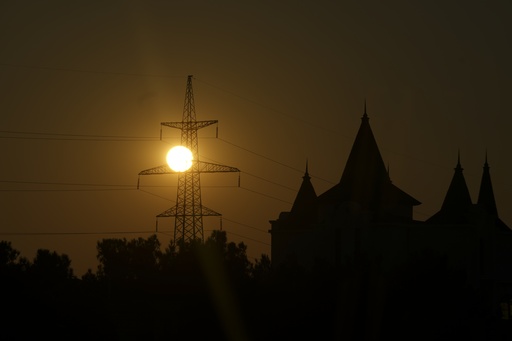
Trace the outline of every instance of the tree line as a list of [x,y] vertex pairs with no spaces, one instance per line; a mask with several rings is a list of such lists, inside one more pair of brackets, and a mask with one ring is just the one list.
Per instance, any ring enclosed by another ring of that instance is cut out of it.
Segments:
[[390,338],[404,340],[450,339],[499,340],[512,336],[506,327],[485,317],[480,293],[467,286],[465,274],[449,266],[444,258],[437,255],[419,255],[401,268],[385,275],[379,269],[378,259],[348,259],[335,267],[320,259],[311,269],[304,269],[291,261],[278,268],[272,266],[269,256],[264,254],[253,263],[248,260],[246,244],[229,242],[224,231],[213,231],[206,240],[177,244],[171,243],[163,249],[156,235],[134,239],[104,239],[97,242],[97,257],[99,265],[96,271],[89,270],[79,278],[73,273],[68,255],[40,249],[32,261],[24,257],[7,241],[0,241],[0,270],[1,296],[4,312],[0,330],[0,339],[16,339],[49,337],[54,340],[166,340],[184,337],[195,339],[236,340],[318,339],[327,340],[382,340]]
[[3,301],[8,309],[8,318],[2,322],[0,336],[25,337],[42,335],[88,339],[92,338],[156,340],[178,335],[239,335],[246,335],[247,331],[240,329],[241,304],[237,301],[242,292],[259,282],[263,283],[270,272],[270,257],[264,254],[252,264],[247,257],[247,246],[243,243],[228,242],[225,231],[213,231],[204,243],[199,241],[178,244],[170,243],[162,252],[162,245],[155,234],[147,238],[127,239],[103,239],[97,242],[97,257],[99,264],[96,271],[89,270],[79,278],[73,272],[70,259],[67,255],[40,248],[32,261],[26,258],[7,241],[0,241],[0,279]]

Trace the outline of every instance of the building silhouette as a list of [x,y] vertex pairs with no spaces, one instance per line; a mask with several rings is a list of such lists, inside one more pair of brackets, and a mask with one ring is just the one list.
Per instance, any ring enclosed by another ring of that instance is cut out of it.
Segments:
[[303,180],[290,211],[280,213],[278,218],[270,221],[272,267],[276,268],[289,265],[311,269],[321,261],[337,266],[360,257],[377,261],[381,273],[389,272],[421,254],[437,255],[446,259],[450,266],[464,272],[469,286],[484,292],[489,309],[494,315],[498,309],[501,318],[510,318],[512,293],[512,231],[499,217],[494,195],[488,161],[486,154],[477,203],[473,203],[464,176],[459,154],[453,176],[439,211],[424,221],[414,220],[412,208],[422,203],[398,187],[391,181],[369,123],[365,105],[364,114],[339,183],[318,196],[310,180],[307,161]]

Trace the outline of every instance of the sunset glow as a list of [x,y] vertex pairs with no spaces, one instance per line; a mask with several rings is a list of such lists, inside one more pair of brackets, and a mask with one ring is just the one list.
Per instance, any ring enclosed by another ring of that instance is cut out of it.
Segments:
[[166,159],[168,164],[171,169],[177,172],[183,172],[187,170],[191,167],[193,158],[192,152],[187,148],[183,146],[176,146],[171,148],[167,154]]

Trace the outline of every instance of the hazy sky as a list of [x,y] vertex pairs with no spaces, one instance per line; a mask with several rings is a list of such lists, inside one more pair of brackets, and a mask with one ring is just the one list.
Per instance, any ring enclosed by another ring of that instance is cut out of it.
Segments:
[[[338,182],[360,123],[366,97],[370,122],[393,183],[423,203],[415,209],[415,219],[426,220],[440,208],[460,151],[461,161],[472,198],[476,201],[486,149],[500,217],[512,227],[512,162],[510,154],[512,119],[510,114],[512,6],[509,1],[162,1],[4,1],[0,3],[0,148],[3,158],[0,174],[1,239],[8,240],[30,260],[38,247],[69,254],[77,276],[91,268],[96,271],[96,242],[103,238],[146,238],[155,228],[156,215],[175,205],[177,177],[173,175],[141,177],[141,189],[135,189],[139,171],[164,164],[167,150],[179,141],[179,131],[164,127],[164,141],[159,141],[160,121],[181,121],[187,76],[192,74],[197,120],[219,120],[219,139],[215,139],[215,126],[200,130],[199,152],[203,161],[221,163],[241,169],[241,188],[236,174],[207,174],[202,177],[204,205],[223,214],[223,227],[230,240],[246,242],[251,259],[270,253],[269,221],[290,208],[301,182],[306,160],[318,195]],[[172,218],[159,220],[160,239],[165,246],[175,225]],[[219,218],[205,218],[205,235],[219,227]]]

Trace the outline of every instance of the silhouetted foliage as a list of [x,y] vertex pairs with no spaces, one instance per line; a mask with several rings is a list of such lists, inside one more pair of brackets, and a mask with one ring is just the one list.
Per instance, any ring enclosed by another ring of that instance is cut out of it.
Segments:
[[97,247],[99,264],[97,274],[100,279],[106,279],[115,282],[130,280],[139,280],[152,278],[157,272],[161,253],[160,248],[160,242],[155,234],[147,239],[140,238],[129,241],[125,239],[104,239],[98,242]]
[[8,267],[14,266],[16,261],[20,254],[20,252],[19,251],[12,248],[11,242],[4,241],[0,241],[0,269],[4,269]]
[[5,339],[43,337],[54,339],[141,339],[145,340],[172,339],[181,337],[238,340],[301,339],[383,340],[460,339],[506,340],[507,321],[489,321],[482,318],[478,293],[469,287],[464,273],[451,265],[440,255],[420,254],[392,271],[383,271],[379,258],[372,259],[359,255],[335,265],[319,260],[309,269],[301,268],[293,259],[279,267],[273,268],[269,257],[264,254],[252,264],[247,257],[247,246],[243,243],[229,242],[225,231],[213,231],[204,243],[197,241],[167,245],[163,253],[156,235],[131,240],[121,239],[103,239],[97,243],[99,265],[96,273],[89,269],[80,279],[74,277],[69,257],[41,248],[32,262],[25,258],[8,242],[0,242],[0,273],[3,289],[1,299],[9,313],[0,336]]
[[233,242],[227,242],[227,235],[225,231],[214,230],[205,243],[205,247],[210,257],[214,257],[213,253],[222,260],[225,270],[230,279],[238,284],[246,280],[251,276],[252,266],[246,255],[247,247],[243,242],[237,244]]
[[30,261],[26,258],[20,256],[20,252],[12,247],[11,242],[5,241],[0,241],[0,275],[5,276],[13,276],[22,272],[27,272],[31,265]]
[[61,281],[74,278],[73,271],[71,267],[71,261],[66,254],[59,255],[58,253],[50,251],[46,249],[38,249],[36,255],[36,256],[31,267],[31,273],[36,276],[43,278],[51,279],[56,281],[60,280]]
[[258,283],[263,283],[267,282],[270,278],[271,274],[271,261],[269,256],[265,254],[262,254],[260,259],[256,259],[254,264],[252,268],[252,278]]

